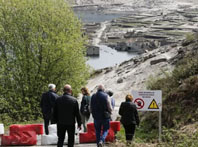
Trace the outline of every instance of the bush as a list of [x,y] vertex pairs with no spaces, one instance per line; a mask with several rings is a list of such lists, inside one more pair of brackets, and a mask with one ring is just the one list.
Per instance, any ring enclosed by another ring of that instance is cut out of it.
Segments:
[[74,95],[76,95],[80,90],[81,86],[85,84],[88,77],[89,76],[85,57],[85,39],[81,30],[81,24],[71,9],[64,0],[0,0],[0,83],[1,81],[0,90],[0,101],[1,105],[0,110],[0,120],[5,119],[5,116],[17,121],[22,121],[38,119],[40,116],[40,110],[39,106],[41,94],[47,90],[47,86],[49,83],[53,83],[57,85],[57,90],[62,92],[62,87],[67,83],[72,86]]
[[169,129],[163,128],[163,134],[162,138],[164,146],[168,146],[170,147],[174,146],[181,147],[197,147],[198,145],[198,135],[197,133],[189,135],[185,134],[186,133],[181,133],[178,131],[173,129]]
[[[175,127],[186,124],[191,123],[197,120],[198,120],[198,86],[198,55],[194,55],[196,56],[189,56],[185,58],[176,65],[175,69],[170,73],[165,73],[164,71],[164,76],[156,79],[152,78],[148,81],[148,89],[150,89],[154,90],[158,89],[162,90],[163,96],[163,105],[162,118],[163,124],[167,127]],[[153,119],[152,115],[147,115],[145,121],[150,122],[148,121]],[[151,124],[147,127],[151,128]]]

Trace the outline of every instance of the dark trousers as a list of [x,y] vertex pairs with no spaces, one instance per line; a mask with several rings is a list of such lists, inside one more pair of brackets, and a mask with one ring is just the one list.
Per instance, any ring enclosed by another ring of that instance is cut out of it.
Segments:
[[44,124],[45,134],[48,135],[49,133],[48,127],[49,125],[50,120],[45,118],[44,119]]
[[43,114],[44,124],[45,134],[48,135],[49,133],[48,127],[50,123],[52,124],[53,123],[51,119],[51,114]]
[[135,131],[136,125],[135,124],[132,124],[128,125],[123,125],[125,130],[125,132],[126,140],[131,141],[132,141]]
[[58,140],[57,147],[63,147],[65,136],[66,131],[67,131],[68,137],[68,147],[73,147],[74,145],[75,125],[69,125],[59,124],[58,122],[57,127],[57,132]]

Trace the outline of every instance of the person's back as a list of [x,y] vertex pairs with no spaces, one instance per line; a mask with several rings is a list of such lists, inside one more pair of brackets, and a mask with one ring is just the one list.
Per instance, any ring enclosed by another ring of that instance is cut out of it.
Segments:
[[50,84],[48,85],[49,91],[44,93],[43,93],[41,98],[40,107],[41,107],[44,121],[45,134],[47,135],[49,134],[48,127],[51,122],[51,124],[54,123],[53,116],[52,118],[53,109],[55,102],[55,101],[58,97],[59,96],[55,93],[56,89],[55,90],[56,86],[54,84]]
[[122,117],[121,118],[121,122],[124,124],[136,124],[140,122],[136,122],[138,120],[139,121],[139,119],[137,115],[138,115],[137,112],[136,105],[132,102],[128,102],[128,101],[126,102],[122,102],[121,104],[121,108],[119,112],[119,113]]
[[[85,114],[84,114],[85,108],[87,105],[89,109],[89,107],[91,98],[89,95],[83,95],[80,108],[80,111],[82,114],[87,115]],[[88,117],[89,117],[88,115],[87,118]],[[89,115],[91,114],[88,114]]]
[[64,94],[64,95],[60,97],[56,100],[55,111],[58,111],[54,113],[58,115],[55,115],[55,118],[54,118],[57,123],[63,124],[70,125],[75,123],[75,116],[80,117],[79,114],[79,108],[76,107],[78,107],[77,100],[72,96],[68,94]]
[[127,144],[131,144],[131,142],[135,133],[136,125],[139,126],[139,118],[136,106],[132,101],[133,101],[133,99],[132,95],[128,94],[125,98],[125,102],[122,102],[119,109],[119,114],[121,115],[121,119],[120,122],[121,122],[123,126],[125,131],[125,135],[127,143]]
[[97,93],[92,96],[91,101],[91,109],[92,115],[94,119],[94,124],[96,136],[96,140],[97,144],[98,147],[102,147],[108,134],[108,131],[110,127],[110,115],[112,110],[110,104],[108,100],[108,96],[107,95],[104,91],[104,88],[101,84],[100,86],[99,84]]
[[40,104],[42,109],[42,113],[45,114],[50,114],[52,111],[52,109],[54,106],[56,98],[58,98],[58,97],[57,93],[56,95],[54,91],[50,90],[42,94],[41,104]]
[[82,97],[80,109],[82,122],[83,124],[84,132],[87,132],[87,124],[90,117],[90,109],[89,111],[90,105],[90,101],[91,99],[89,91],[87,87],[83,87],[82,89],[81,87],[81,90],[83,97]]
[[99,90],[100,91],[96,91],[98,92],[92,96],[91,101],[91,107],[92,115],[94,119],[100,120],[104,119],[104,111],[108,111],[107,104],[107,93],[106,95],[103,91]]
[[66,131],[68,135],[68,147],[72,147],[74,146],[74,142],[75,136],[74,138],[75,130],[75,122],[77,119],[78,127],[80,130],[81,128],[81,119],[79,110],[79,106],[77,101],[72,95],[71,97],[72,91],[71,86],[67,84],[67,85],[64,86],[63,90],[64,94],[56,100],[54,108],[54,119],[57,124],[57,131],[58,141],[57,146],[59,147],[63,147],[65,136]]
[[111,106],[113,110],[115,107],[115,101],[114,97],[110,97],[111,99]]
[[113,96],[114,92],[113,94],[112,90],[108,90],[105,92],[109,95],[110,99],[111,106],[114,111],[115,104],[115,100]]

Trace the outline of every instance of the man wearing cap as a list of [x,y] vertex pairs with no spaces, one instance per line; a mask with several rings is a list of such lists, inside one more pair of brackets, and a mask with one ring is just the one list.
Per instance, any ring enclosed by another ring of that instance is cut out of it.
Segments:
[[65,136],[66,131],[68,135],[68,147],[72,147],[74,146],[75,136],[75,124],[77,120],[78,128],[79,129],[81,129],[81,123],[82,125],[81,119],[78,102],[75,97],[72,96],[72,90],[71,86],[67,84],[67,85],[64,86],[63,90],[64,94],[55,101],[54,111],[53,116],[54,114],[54,119],[57,124],[57,132],[58,140],[57,147],[63,147]]
[[48,129],[49,123],[54,123],[53,121],[52,112],[53,114],[53,109],[55,102],[55,101],[58,97],[59,96],[55,93],[56,89],[56,85],[54,84],[50,84],[48,85],[49,91],[46,92],[42,94],[40,105],[40,108],[41,106],[44,122],[45,134],[47,135],[49,134],[49,130]]

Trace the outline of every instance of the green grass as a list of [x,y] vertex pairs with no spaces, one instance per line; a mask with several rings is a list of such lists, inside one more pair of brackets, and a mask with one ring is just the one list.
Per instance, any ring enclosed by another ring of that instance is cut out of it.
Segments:
[[125,132],[123,126],[121,124],[121,128],[120,131],[116,134],[116,138],[119,140],[124,142],[125,140]]
[[[154,129],[155,130],[147,130],[146,132],[145,126],[142,126],[146,124],[141,124],[138,128],[137,126],[136,129],[134,137],[134,141],[137,143],[153,142],[157,142],[158,136],[158,130]],[[125,132],[123,127],[121,124],[121,130],[116,134],[116,138],[120,141],[125,143],[126,142],[125,137]]]

